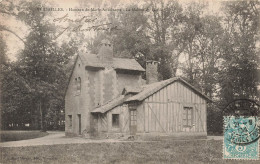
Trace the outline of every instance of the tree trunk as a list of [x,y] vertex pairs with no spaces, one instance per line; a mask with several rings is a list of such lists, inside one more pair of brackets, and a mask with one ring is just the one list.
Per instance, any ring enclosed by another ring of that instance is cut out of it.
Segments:
[[40,99],[39,106],[41,118],[41,130],[42,132],[46,132],[47,129],[46,128],[45,114],[44,103],[43,104],[42,99]]

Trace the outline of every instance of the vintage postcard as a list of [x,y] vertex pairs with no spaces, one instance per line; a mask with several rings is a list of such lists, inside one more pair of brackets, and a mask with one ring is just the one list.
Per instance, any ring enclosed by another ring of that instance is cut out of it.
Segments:
[[260,3],[255,1],[189,0],[66,0],[0,0],[0,95],[1,115],[0,148],[1,156],[0,163],[214,163],[259,162],[260,70]]

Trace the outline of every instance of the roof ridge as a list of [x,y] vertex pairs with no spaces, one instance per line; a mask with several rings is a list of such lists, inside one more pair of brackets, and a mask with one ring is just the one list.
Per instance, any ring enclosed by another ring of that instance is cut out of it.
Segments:
[[93,67],[97,67],[100,68],[100,67],[104,68],[108,66],[112,66],[115,69],[130,70],[143,72],[146,70],[133,58],[125,58],[113,57],[112,63],[108,63],[101,59],[97,54],[85,53],[79,53],[79,55],[80,59],[81,59],[85,66]]
[[157,92],[161,89],[167,86],[176,81],[179,81],[183,83],[188,87],[190,88],[198,94],[204,98],[209,101],[213,101],[210,98],[205,95],[199,90],[197,89],[193,86],[184,80],[180,77],[177,76],[169,79],[147,85],[143,86],[144,90],[133,96],[127,99],[125,102],[134,101],[141,101],[148,97],[149,96]]

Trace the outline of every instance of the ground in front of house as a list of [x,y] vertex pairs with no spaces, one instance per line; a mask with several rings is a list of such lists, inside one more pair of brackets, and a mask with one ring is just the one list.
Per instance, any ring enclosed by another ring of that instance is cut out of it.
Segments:
[[[172,140],[168,140],[145,142],[123,142],[77,143],[72,144],[50,145],[19,147],[1,147],[1,158],[0,163],[20,163],[24,164],[31,163],[64,163],[62,164],[71,163],[155,163],[153,164],[162,163],[244,163],[245,161],[227,160],[222,160],[222,148],[223,140]],[[259,163],[259,161],[247,161],[249,163]]]

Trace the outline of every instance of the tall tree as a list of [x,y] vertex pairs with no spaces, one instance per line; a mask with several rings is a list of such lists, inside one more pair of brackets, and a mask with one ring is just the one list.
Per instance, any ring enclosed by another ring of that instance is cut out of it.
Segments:
[[257,70],[259,58],[257,54],[256,48],[257,36],[259,29],[259,11],[260,3],[256,1],[241,1],[237,2],[223,2],[224,7],[225,11],[225,33],[226,39],[222,46],[223,50],[223,57],[224,62],[222,63],[225,69],[221,72],[220,76],[221,76],[220,80],[221,90],[220,94],[223,101],[230,101],[236,98],[246,98],[259,99],[259,96],[257,92],[257,84],[259,84],[259,79],[257,79]]
[[202,13],[203,15],[202,10],[205,6],[199,3],[193,2],[189,4],[184,12],[184,15],[182,20],[182,24],[179,28],[179,30],[176,36],[181,42],[183,45],[183,53],[186,57],[187,61],[186,59],[185,66],[181,68],[183,72],[189,82],[194,85],[198,85],[197,81],[195,79],[196,74],[198,74],[198,68],[196,64],[198,58],[199,50],[199,44],[198,40],[201,35],[202,37],[203,30]]
[[[60,116],[64,107],[64,93],[66,86],[66,82],[68,78],[68,74],[66,71],[71,67],[67,67],[71,56],[74,55],[77,50],[72,44],[66,43],[61,47],[59,47],[53,37],[55,33],[55,26],[49,23],[47,17],[47,13],[39,11],[37,8],[46,6],[43,1],[21,1],[19,5],[19,10],[16,14],[16,18],[22,21],[28,26],[30,31],[24,42],[25,46],[18,57],[18,61],[14,64],[13,73],[5,76],[10,85],[15,86],[14,88],[7,87],[6,92],[10,92],[4,102],[14,101],[7,103],[9,111],[12,111],[13,116],[29,116],[25,118],[19,117],[23,120],[22,124],[26,123],[35,124],[40,121],[41,130],[46,131],[46,119],[49,118],[50,113],[55,113],[55,115]],[[13,121],[18,119],[11,118]],[[34,122],[30,122],[31,119]]]
[[[172,34],[180,24],[183,18],[183,10],[180,4],[176,1],[150,1],[151,12],[149,16],[150,21],[149,25],[151,40],[153,41],[153,45],[151,47],[151,52],[154,59],[160,61],[159,68],[159,72],[161,76],[160,80],[161,79],[167,79],[171,77],[176,74],[178,59],[181,51],[183,51],[182,48],[177,48],[180,47],[179,42],[175,40],[175,42],[170,42],[176,38]],[[178,53],[172,53],[173,50]]]
[[[114,30],[103,31],[105,32],[99,32],[92,43],[88,46],[93,54],[98,52],[98,45],[102,39],[106,38],[110,39],[113,43],[114,47],[114,56],[118,57],[135,58],[141,65],[145,67],[145,61],[150,58],[150,45],[151,43],[149,38],[144,31],[147,29],[147,18],[144,11],[139,11],[133,12],[129,11],[123,12],[115,12],[111,11],[107,16],[108,23],[112,23],[113,26],[118,28]],[[130,9],[139,7],[133,4],[126,7]],[[142,55],[136,55],[140,53]]]

